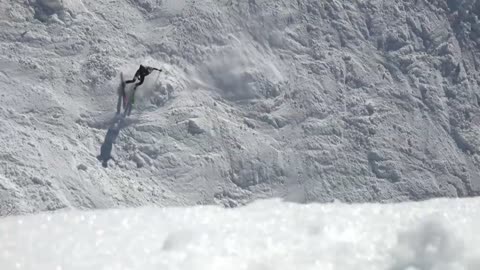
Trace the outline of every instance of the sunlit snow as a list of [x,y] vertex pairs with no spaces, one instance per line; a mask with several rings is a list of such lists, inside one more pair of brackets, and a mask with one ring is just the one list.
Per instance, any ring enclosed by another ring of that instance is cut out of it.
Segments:
[[253,270],[282,269],[357,269],[425,270],[480,269],[480,199],[449,200],[445,199],[419,203],[409,203],[394,205],[371,205],[319,204],[304,205],[282,202],[278,200],[260,201],[245,207],[234,209],[226,209],[210,206],[202,206],[191,208],[148,208],[83,212],[71,212],[7,218],[0,220],[0,269],[90,269],[249,269]]

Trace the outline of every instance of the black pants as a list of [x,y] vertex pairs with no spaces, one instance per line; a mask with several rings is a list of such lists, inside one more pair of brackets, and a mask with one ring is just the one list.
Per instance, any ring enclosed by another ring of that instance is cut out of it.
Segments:
[[131,80],[127,80],[125,83],[127,84],[135,82],[138,78],[140,80],[138,81],[140,82],[136,83],[136,87],[137,87],[143,84],[144,80],[145,77],[141,76],[137,76],[135,77]]
[[[136,83],[133,92],[134,90],[134,93],[132,95],[132,104],[133,102],[133,98],[134,94],[137,87],[143,84],[145,76],[135,76],[132,80],[128,80],[124,83],[126,84],[133,83],[138,79],[140,81]],[[126,97],[125,92],[122,92],[124,101],[125,102]]]

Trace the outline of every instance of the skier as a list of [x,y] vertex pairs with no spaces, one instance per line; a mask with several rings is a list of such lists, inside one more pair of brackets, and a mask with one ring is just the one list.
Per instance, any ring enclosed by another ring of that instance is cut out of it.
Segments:
[[[136,83],[131,96],[132,98],[131,104],[135,103],[134,102],[134,95],[137,87],[143,84],[145,77],[147,76],[155,70],[162,72],[162,69],[159,69],[152,67],[142,65],[141,64],[139,68],[136,72],[132,80],[128,80],[123,83],[126,84],[133,83],[137,81],[139,82]],[[123,96],[124,108],[127,104],[126,94],[124,90],[122,94]]]

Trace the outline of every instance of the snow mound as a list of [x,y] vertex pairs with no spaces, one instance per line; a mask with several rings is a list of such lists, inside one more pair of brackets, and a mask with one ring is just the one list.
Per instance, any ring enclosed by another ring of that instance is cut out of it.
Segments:
[[248,206],[235,209],[223,209],[218,207],[164,208],[147,207],[134,209],[81,212],[69,212],[5,218],[0,220],[0,268],[6,270],[20,269],[27,270],[61,269],[65,270],[118,269],[144,270],[153,269],[257,270],[264,269],[311,269],[350,270],[366,269],[377,270],[405,270],[410,269],[433,270],[474,270],[480,267],[479,231],[480,225],[480,199],[466,199],[462,200],[440,200],[392,205],[367,204],[363,205],[329,204],[300,205],[276,200],[258,201]]
[[[480,102],[478,62],[480,55],[480,4],[472,0],[404,1],[367,0],[363,1],[225,0],[129,0],[107,1],[83,0],[31,0],[27,1],[0,1],[0,84],[2,103],[0,113],[0,215],[15,214],[70,208],[105,208],[121,206],[220,204],[231,208],[258,199],[281,197],[297,202],[330,202],[336,199],[347,202],[393,202],[441,197],[467,197],[480,195]],[[96,158],[117,111],[119,75],[123,71],[126,79],[132,78],[140,63],[165,69],[161,74],[152,73],[137,90],[133,111],[112,146],[112,155],[117,161],[104,168]]]

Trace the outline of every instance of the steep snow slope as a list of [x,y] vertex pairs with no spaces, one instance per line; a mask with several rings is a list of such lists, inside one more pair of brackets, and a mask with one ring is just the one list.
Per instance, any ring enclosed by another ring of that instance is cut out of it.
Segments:
[[404,270],[411,269],[434,270],[475,270],[480,268],[479,230],[480,222],[480,201],[476,199],[448,199],[395,205],[293,204],[277,200],[256,202],[251,205],[234,209],[225,209],[209,206],[201,206],[190,208],[148,208],[61,213],[0,219],[0,268],[4,270],[22,269],[29,270],[63,269],[67,270],[116,269],[146,270],[150,269],[263,270],[311,269],[344,270],[370,269],[375,270]]
[[[330,201],[336,198],[346,201],[395,201],[444,196],[476,196],[480,190],[478,128],[479,118],[477,48],[479,7],[472,1],[349,1],[258,1],[159,1],[141,0],[119,1],[53,1],[0,1],[0,86],[2,97],[1,117],[0,202],[2,214],[65,208],[98,208],[152,204],[167,205],[220,204],[235,206],[257,198],[280,197],[299,202]],[[150,75],[139,91],[136,107],[117,139],[113,152],[119,163],[104,169],[96,159],[107,130],[113,123],[120,70],[129,78],[141,63],[164,68],[165,73]]]

